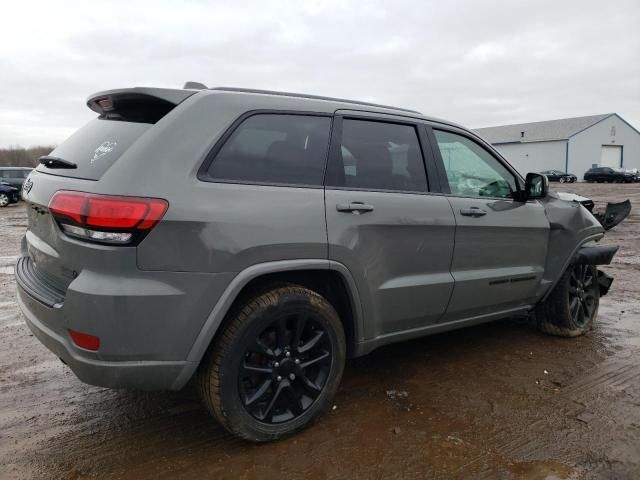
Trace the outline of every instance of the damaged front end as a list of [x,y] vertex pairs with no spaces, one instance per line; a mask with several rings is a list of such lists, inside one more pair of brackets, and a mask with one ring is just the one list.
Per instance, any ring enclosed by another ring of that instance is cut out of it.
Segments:
[[595,203],[591,199],[574,194],[563,192],[557,192],[557,196],[562,200],[569,201],[574,201],[581,204],[590,212],[603,227],[607,231],[619,224],[628,217],[631,211],[631,204],[629,200],[616,203],[608,203],[604,212],[594,212]]
[[[598,265],[609,265],[611,262],[619,247],[616,245],[606,245],[602,246],[585,246],[580,248],[574,256],[571,262],[575,264]],[[607,294],[613,281],[613,277],[600,270],[597,270],[598,277],[597,278],[601,297]]]
[[598,278],[598,283],[600,291],[600,296],[603,296],[607,294],[610,288],[613,281],[613,277],[600,270],[597,270]]
[[629,200],[617,203],[608,203],[604,213],[593,213],[595,218],[600,222],[605,230],[609,230],[620,223],[629,216],[631,209],[631,204]]
[[[541,285],[543,300],[547,297],[563,273],[572,264],[609,265],[618,249],[618,245],[595,245],[592,243],[600,241],[606,232],[620,223],[629,215],[631,208],[630,202],[609,203],[603,213],[594,212],[594,202],[590,199],[574,194],[551,192],[542,200],[550,226],[550,235],[545,273]],[[614,279],[598,269],[598,282],[601,295],[606,295]]]

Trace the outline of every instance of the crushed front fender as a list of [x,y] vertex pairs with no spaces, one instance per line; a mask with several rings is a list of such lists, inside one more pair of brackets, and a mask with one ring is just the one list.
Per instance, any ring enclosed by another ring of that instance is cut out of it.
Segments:
[[602,246],[584,246],[580,248],[574,256],[572,262],[573,263],[592,265],[607,265],[611,263],[611,261],[619,248],[617,245],[606,245]]
[[627,199],[626,201],[617,203],[608,203],[604,213],[594,213],[594,217],[598,220],[605,230],[607,231],[616,226],[629,216],[631,209],[631,202]]
[[598,269],[598,276],[597,278],[600,291],[600,296],[603,296],[607,294],[610,288],[614,278],[610,276],[604,272]]

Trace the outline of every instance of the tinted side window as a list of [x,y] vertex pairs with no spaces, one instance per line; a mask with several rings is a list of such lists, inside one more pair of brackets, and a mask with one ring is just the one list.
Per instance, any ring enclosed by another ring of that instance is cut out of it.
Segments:
[[345,119],[342,125],[342,140],[340,148],[335,151],[330,160],[327,179],[327,185],[331,186],[401,191],[422,192],[427,191],[427,182],[424,164],[416,129],[412,126],[372,121]]
[[509,198],[517,188],[516,177],[492,155],[479,145],[466,137],[449,132],[434,130],[434,132],[444,165],[451,193],[455,195],[479,197],[488,197]]
[[212,178],[232,181],[266,183],[306,185],[321,185],[329,138],[331,119],[327,117],[284,114],[257,114],[246,119],[238,126],[219,151],[208,169],[208,175]]

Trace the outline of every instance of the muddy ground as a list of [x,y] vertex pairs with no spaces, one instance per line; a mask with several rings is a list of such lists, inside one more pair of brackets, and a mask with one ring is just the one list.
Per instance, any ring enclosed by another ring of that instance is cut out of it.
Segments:
[[29,333],[16,304],[12,265],[26,224],[23,204],[0,210],[0,478],[215,478],[219,479],[324,478],[640,478],[640,185],[574,185],[562,187],[600,201],[630,198],[635,206],[631,218],[608,234],[606,240],[622,245],[613,265],[605,269],[616,278],[611,293],[602,300],[597,327],[583,338],[567,339],[544,336],[522,321],[507,320],[382,348],[366,357],[349,361],[333,410],[305,432],[288,440],[260,446],[247,444],[226,434],[200,406],[194,391],[147,393],[110,390],[84,385]]

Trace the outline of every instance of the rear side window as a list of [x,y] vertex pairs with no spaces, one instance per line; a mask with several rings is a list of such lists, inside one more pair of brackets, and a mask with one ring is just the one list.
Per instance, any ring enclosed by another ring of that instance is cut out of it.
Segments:
[[363,120],[343,119],[341,144],[330,160],[326,185],[331,186],[364,189],[417,192],[427,191],[427,180],[419,140],[414,126]]
[[256,114],[243,121],[233,132],[216,155],[207,171],[207,175],[210,179],[237,182],[322,186],[324,168],[329,139],[331,123],[331,117],[287,114]]

